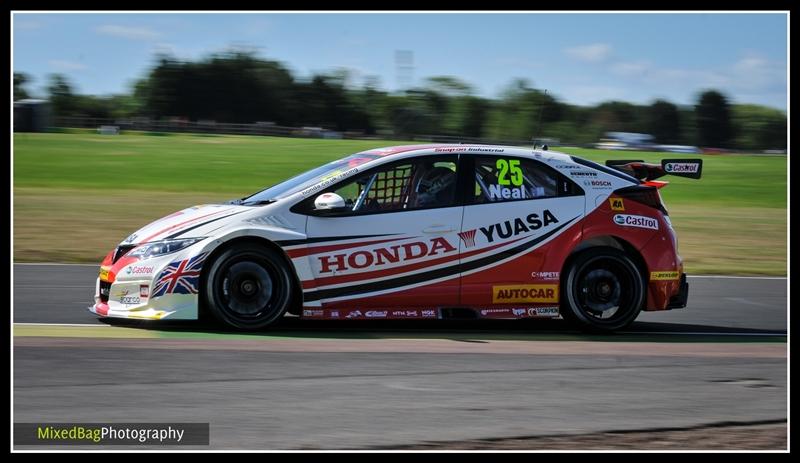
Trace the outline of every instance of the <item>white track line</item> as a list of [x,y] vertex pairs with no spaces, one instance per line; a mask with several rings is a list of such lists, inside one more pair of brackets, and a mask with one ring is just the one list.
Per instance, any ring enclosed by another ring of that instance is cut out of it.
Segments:
[[113,325],[101,324],[81,324],[59,323],[33,323],[19,322],[15,322],[14,325],[17,326],[61,326],[84,327],[110,327]]
[[628,331],[624,332],[619,332],[618,334],[636,335],[637,334],[660,335],[668,334],[669,335],[703,335],[707,336],[711,335],[716,336],[787,336],[787,334],[779,332],[771,333],[759,333],[737,332],[657,332],[649,332]]
[[28,263],[23,262],[19,263],[14,263],[14,265],[27,266],[87,266],[100,267],[100,264],[87,264],[65,263]]
[[[633,335],[637,334],[660,335],[703,335],[726,336],[785,336],[788,334],[779,332],[771,333],[750,333],[728,332],[649,332],[628,331],[624,332],[620,332],[617,334],[624,334]],[[61,326],[84,327],[113,327],[113,325],[99,324],[86,324],[52,323],[37,323],[15,322],[14,325],[27,326]],[[556,334],[564,334],[562,333],[553,333]]]
[[766,280],[786,280],[788,277],[773,277],[751,276],[737,276],[715,275],[687,275],[687,278],[704,278],[727,279],[743,279]]

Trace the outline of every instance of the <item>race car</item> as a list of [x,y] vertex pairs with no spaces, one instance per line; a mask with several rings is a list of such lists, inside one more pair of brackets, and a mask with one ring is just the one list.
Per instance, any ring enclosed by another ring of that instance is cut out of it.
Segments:
[[674,231],[658,190],[668,183],[656,179],[668,174],[699,179],[703,162],[698,159],[670,159],[654,165],[639,161],[608,161],[605,165],[545,149],[503,146],[431,144],[373,149],[344,157],[246,197],[224,203],[195,206],[168,215],[131,234],[104,258],[96,284],[95,303],[88,310],[103,317],[184,320],[209,315],[233,328],[258,330],[278,322],[287,313],[310,319],[564,318],[580,329],[599,332],[619,330],[630,324],[642,310],[655,311],[686,307],[689,290]]

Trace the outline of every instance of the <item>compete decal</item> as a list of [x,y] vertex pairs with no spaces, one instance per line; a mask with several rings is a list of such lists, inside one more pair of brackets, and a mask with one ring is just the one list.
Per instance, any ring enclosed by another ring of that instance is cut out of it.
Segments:
[[680,275],[678,271],[655,271],[650,273],[650,281],[661,281],[674,280],[678,280]]
[[522,303],[526,302],[537,303],[558,303],[558,285],[501,285],[499,286],[493,286],[493,303]]
[[659,230],[658,220],[648,217],[636,215],[616,214],[613,218],[614,223],[621,226],[632,227],[656,230]]
[[158,276],[152,290],[152,296],[153,298],[162,296],[166,294],[197,294],[199,289],[199,281],[202,264],[209,253],[203,253],[192,258],[170,263]]
[[535,272],[531,272],[531,277],[536,280],[558,280],[561,272],[555,271],[537,271],[539,272],[533,271]]

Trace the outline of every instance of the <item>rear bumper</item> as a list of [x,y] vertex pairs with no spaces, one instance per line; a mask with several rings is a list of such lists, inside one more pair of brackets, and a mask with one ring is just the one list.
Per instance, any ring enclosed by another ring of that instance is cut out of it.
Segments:
[[682,273],[681,275],[679,289],[678,293],[674,296],[670,298],[667,309],[672,309],[685,308],[687,304],[689,287],[686,274]]

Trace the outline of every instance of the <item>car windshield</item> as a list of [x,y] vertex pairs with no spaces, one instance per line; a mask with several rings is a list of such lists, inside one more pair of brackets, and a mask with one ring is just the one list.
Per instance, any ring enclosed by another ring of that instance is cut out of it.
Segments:
[[353,168],[378,158],[380,156],[373,154],[365,154],[361,153],[352,155],[332,162],[300,174],[285,181],[242,199],[239,204],[245,205],[269,203],[289,196],[300,191],[327,180],[335,178]]

